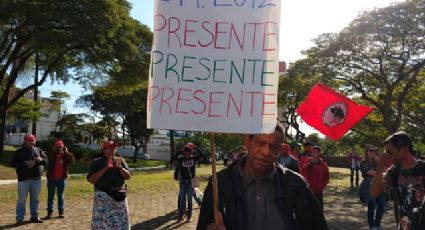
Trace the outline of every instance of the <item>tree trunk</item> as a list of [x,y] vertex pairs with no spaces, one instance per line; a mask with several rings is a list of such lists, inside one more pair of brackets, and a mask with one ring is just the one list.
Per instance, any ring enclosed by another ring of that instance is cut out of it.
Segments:
[[136,163],[138,159],[138,157],[137,157],[139,153],[140,147],[139,145],[132,145],[136,148],[135,149],[133,156],[133,162]]
[[171,161],[175,154],[175,147],[174,132],[175,132],[174,130],[170,130],[169,132],[170,136],[170,156],[169,165],[170,169],[172,167],[171,162]]
[[[38,74],[39,70],[38,59],[38,53],[36,53],[35,56],[35,68],[34,85],[35,85],[33,99],[35,104],[36,103],[38,102],[38,85],[37,87],[38,81]],[[37,129],[36,131],[37,126],[37,122],[38,121],[34,120],[32,122],[32,133],[35,137],[37,134]],[[37,112],[36,110],[35,112]]]
[[6,110],[5,106],[2,106],[0,110],[0,155],[3,154],[4,150],[4,142],[5,136],[6,124],[6,120],[7,108]]

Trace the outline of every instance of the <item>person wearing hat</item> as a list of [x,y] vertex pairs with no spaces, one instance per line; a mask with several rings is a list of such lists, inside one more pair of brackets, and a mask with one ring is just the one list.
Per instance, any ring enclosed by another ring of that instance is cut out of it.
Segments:
[[130,229],[129,213],[127,199],[127,190],[125,184],[125,180],[129,180],[131,176],[131,171],[123,158],[115,156],[117,150],[118,144],[112,141],[105,141],[102,146],[103,156],[96,159],[91,163],[88,175],[87,176],[87,180],[94,185],[95,189],[92,217],[91,229]]
[[298,157],[301,163],[302,162],[304,161],[306,157],[311,157],[311,154],[313,145],[309,141],[305,141],[303,144],[304,152],[302,152],[302,153],[298,155]]
[[43,222],[38,215],[39,195],[41,190],[41,180],[44,168],[47,164],[48,161],[46,156],[42,149],[35,147],[36,139],[35,135],[27,134],[24,139],[25,142],[23,147],[17,150],[13,155],[11,161],[11,166],[17,169],[16,170],[18,181],[18,198],[16,208],[16,220],[18,225],[23,223],[25,211],[27,193],[30,193],[30,209],[31,217],[30,221],[34,223],[41,223]]
[[287,144],[282,144],[281,147],[280,156],[278,156],[278,164],[279,162],[282,166],[291,170],[299,173],[300,169],[299,168],[299,161],[293,157],[290,153],[290,146]]
[[192,211],[192,198],[193,194],[192,179],[196,177],[196,163],[202,156],[201,154],[197,154],[197,151],[195,151],[195,144],[188,142],[183,148],[181,153],[177,158],[178,165],[179,171],[179,183],[178,214],[178,222],[181,222],[183,220],[183,216],[186,205],[186,199],[187,201],[187,218],[186,222],[190,222]]
[[66,183],[66,179],[68,176],[69,166],[76,161],[72,153],[70,153],[62,140],[56,140],[52,148],[52,150],[47,156],[50,163],[47,168],[47,175],[46,173],[47,181],[48,196],[47,205],[47,216],[43,219],[50,219],[52,216],[55,191],[57,191],[58,202],[58,206],[59,218],[64,218],[64,191]]
[[289,145],[290,147],[290,154],[296,159],[300,162],[298,155],[300,154],[301,146],[302,145],[298,142],[294,140],[295,141],[291,141]]

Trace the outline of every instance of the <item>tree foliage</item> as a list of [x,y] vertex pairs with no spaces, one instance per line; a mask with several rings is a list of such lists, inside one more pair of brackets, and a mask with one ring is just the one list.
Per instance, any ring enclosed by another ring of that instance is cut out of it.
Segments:
[[[1,84],[0,111],[1,131],[4,127],[7,110],[13,105],[27,92],[43,84],[49,76],[54,81],[66,81],[73,79],[86,84],[96,83],[99,77],[106,77],[105,73],[120,66],[119,60],[123,60],[139,49],[139,40],[137,32],[138,24],[129,14],[130,4],[125,0],[71,0],[67,1],[43,0],[26,1],[22,0],[2,0],[0,6],[0,80]],[[10,93],[27,64],[34,59],[35,53],[39,57],[37,61],[43,69],[39,81],[29,85],[13,96]],[[3,148],[3,132],[0,132],[0,148]]]
[[322,81],[360,103],[374,107],[375,111],[355,127],[348,135],[363,143],[379,143],[386,136],[398,130],[408,130],[416,139],[425,137],[423,129],[425,124],[423,119],[425,98],[421,92],[425,85],[425,4],[418,0],[410,0],[394,4],[388,7],[368,11],[361,14],[339,33],[322,34],[314,40],[315,45],[303,52],[306,58],[293,63],[282,81],[282,86],[279,97],[284,99],[283,104],[289,106],[287,112],[292,113],[293,107],[297,107],[300,101],[298,93],[305,97],[309,88],[317,82]]
[[[425,6],[421,0],[410,0],[402,3],[395,4],[385,8],[377,9],[364,13],[350,23],[350,25],[337,34],[324,34],[315,40],[316,46],[306,51],[307,57],[313,61],[312,68],[323,73],[322,77],[339,85],[339,88],[355,96],[358,95],[363,100],[375,108],[382,117],[383,124],[388,134],[398,131],[402,127],[406,127],[403,123],[408,107],[408,99],[413,97],[414,87],[419,87],[425,80],[425,28]],[[410,114],[415,117],[415,113]]]

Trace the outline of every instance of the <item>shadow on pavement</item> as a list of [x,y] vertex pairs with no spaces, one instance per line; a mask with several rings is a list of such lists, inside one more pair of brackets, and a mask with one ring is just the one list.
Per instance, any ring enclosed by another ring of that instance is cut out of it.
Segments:
[[16,224],[16,223],[4,225],[0,226],[0,229],[8,229],[17,228],[24,225],[32,223],[29,221],[24,221],[24,222],[20,224]]
[[179,223],[175,222],[177,221],[177,210],[164,215],[160,216],[159,216],[134,225],[130,228],[133,230],[139,230],[154,229],[167,230],[176,229],[186,223],[183,222]]

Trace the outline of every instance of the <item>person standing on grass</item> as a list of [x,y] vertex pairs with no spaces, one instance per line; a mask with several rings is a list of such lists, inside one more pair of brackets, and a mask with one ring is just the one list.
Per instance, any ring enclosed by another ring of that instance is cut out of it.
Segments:
[[91,163],[88,175],[87,176],[87,180],[94,185],[95,190],[93,206],[91,229],[95,230],[114,229],[130,229],[130,224],[127,198],[127,189],[125,184],[125,180],[129,180],[132,174],[124,159],[120,157],[115,156],[117,150],[118,144],[112,141],[105,141],[102,146],[102,150],[104,156],[96,159]]
[[194,194],[194,189],[192,185],[192,179],[196,177],[196,163],[202,156],[202,154],[198,154],[196,150],[194,144],[189,142],[184,146],[182,150],[182,154],[179,155],[177,159],[179,171],[179,183],[178,214],[178,218],[177,222],[181,222],[183,220],[183,216],[186,205],[187,200],[187,218],[186,222],[190,222],[192,213],[192,198]]
[[329,169],[327,165],[321,157],[321,148],[317,146],[313,146],[311,150],[311,157],[305,157],[301,167],[301,173],[310,185],[310,187],[319,202],[319,203],[323,211],[323,192],[329,182]]
[[64,191],[66,183],[66,179],[68,176],[69,166],[76,161],[72,153],[70,153],[62,140],[57,140],[54,144],[52,151],[48,156],[48,160],[50,163],[48,166],[46,177],[47,177],[48,201],[47,202],[47,215],[44,219],[50,219],[52,216],[55,191],[57,191],[58,202],[58,206],[59,218],[64,218]]
[[228,153],[224,153],[223,156],[223,164],[225,168],[228,166]]
[[39,195],[41,190],[41,180],[44,168],[47,164],[48,161],[46,156],[42,149],[35,147],[36,139],[35,135],[27,134],[24,139],[25,142],[23,147],[17,150],[13,155],[11,161],[11,166],[17,169],[16,170],[18,181],[18,198],[16,208],[16,220],[18,225],[23,223],[25,213],[26,199],[28,192],[30,195],[30,209],[31,217],[30,221],[34,223],[43,223],[43,222],[38,215]]
[[356,149],[353,147],[352,151],[349,153],[348,157],[350,172],[350,181],[351,187],[354,187],[354,176],[355,178],[355,186],[358,187],[359,185],[359,173],[361,157],[357,154]]
[[[384,193],[375,198],[369,198],[368,194],[367,194],[363,196],[364,202],[367,203],[368,210],[367,211],[368,224],[370,230],[377,230],[381,229],[381,222],[384,212],[385,202],[385,198]],[[376,170],[378,159],[378,153],[377,155],[378,148],[374,147],[375,146],[371,146],[366,148],[365,152],[364,159],[360,164],[360,168],[363,179],[362,184],[367,183],[371,183],[373,178],[377,174]],[[368,193],[370,186],[363,185],[366,189],[365,193]]]

